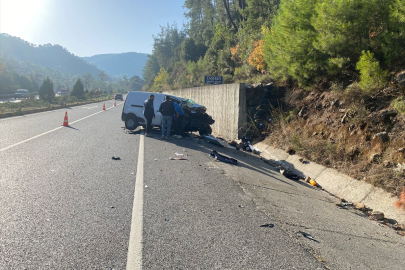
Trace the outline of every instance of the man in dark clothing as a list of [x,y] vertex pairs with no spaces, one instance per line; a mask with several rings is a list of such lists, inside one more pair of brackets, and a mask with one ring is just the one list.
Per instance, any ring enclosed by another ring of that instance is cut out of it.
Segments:
[[146,135],[148,136],[151,131],[152,127],[152,119],[155,118],[154,108],[153,103],[154,99],[154,95],[152,93],[149,97],[149,99],[145,100],[143,108],[143,114],[147,121],[146,128]]
[[[170,136],[172,122],[173,116],[176,112],[175,110],[174,103],[173,102],[169,100],[169,96],[165,96],[165,101],[161,103],[159,110],[159,111],[162,115],[162,139],[169,139],[169,134]],[[166,134],[166,138],[165,135],[165,128],[167,128]]]

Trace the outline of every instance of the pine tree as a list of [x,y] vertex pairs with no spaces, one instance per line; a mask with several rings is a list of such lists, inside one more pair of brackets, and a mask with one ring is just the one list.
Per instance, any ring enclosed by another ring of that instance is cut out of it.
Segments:
[[55,96],[55,94],[53,90],[53,82],[47,77],[48,78],[44,80],[41,86],[38,91],[40,99],[50,102],[52,101]]
[[76,82],[71,93],[71,95],[81,99],[84,98],[84,89],[83,82],[82,84],[80,77]]

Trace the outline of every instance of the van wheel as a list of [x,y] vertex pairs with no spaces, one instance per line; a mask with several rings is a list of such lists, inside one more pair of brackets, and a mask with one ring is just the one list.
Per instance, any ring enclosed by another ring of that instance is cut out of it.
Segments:
[[129,118],[125,121],[125,125],[126,129],[131,130],[135,130],[138,126],[137,120],[134,118]]

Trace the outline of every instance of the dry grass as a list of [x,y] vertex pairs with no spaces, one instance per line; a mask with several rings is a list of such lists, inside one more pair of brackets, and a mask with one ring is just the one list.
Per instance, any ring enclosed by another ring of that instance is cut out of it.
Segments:
[[[334,91],[323,93],[306,92],[306,91],[290,93],[288,98],[290,105],[295,103],[308,108],[307,117],[298,117],[298,110],[283,111],[279,109],[272,109],[271,113],[273,120],[267,129],[268,133],[267,142],[275,147],[285,149],[291,148],[295,150],[297,154],[309,160],[337,170],[359,180],[365,181],[394,194],[398,195],[405,186],[405,175],[394,173],[393,165],[405,161],[405,153],[397,151],[405,146],[405,119],[404,115],[398,115],[393,123],[387,124],[378,121],[376,117],[369,117],[371,112],[367,110],[364,102],[359,102],[365,95],[354,86],[348,91]],[[342,108],[351,108],[352,113],[345,123],[340,122],[344,113],[330,105],[332,100],[340,100]],[[384,143],[379,137],[373,138],[374,134],[385,130],[389,131],[391,140]],[[378,155],[373,161],[372,157],[376,154]],[[302,104],[304,99],[307,104]],[[322,104],[322,109],[319,109],[320,104]]]

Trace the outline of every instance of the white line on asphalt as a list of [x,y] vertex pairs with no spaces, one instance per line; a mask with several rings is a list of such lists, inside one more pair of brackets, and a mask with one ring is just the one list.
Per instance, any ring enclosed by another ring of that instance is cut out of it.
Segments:
[[143,196],[144,160],[144,134],[142,133],[140,137],[140,142],[138,156],[138,160],[135,186],[134,197],[132,212],[131,227],[128,250],[126,270],[142,270],[142,250],[143,228]]
[[[34,139],[50,133],[60,129],[64,128],[64,126],[60,126],[60,127],[53,129],[49,131],[43,133],[30,138],[14,144],[1,149],[0,148],[0,152],[4,151],[19,145],[32,140]],[[104,111],[100,111],[96,113],[95,113],[80,119],[72,122],[69,124],[73,124],[78,122],[95,115],[103,112]],[[109,107],[111,108],[107,108],[106,110],[108,110],[115,107]]]

